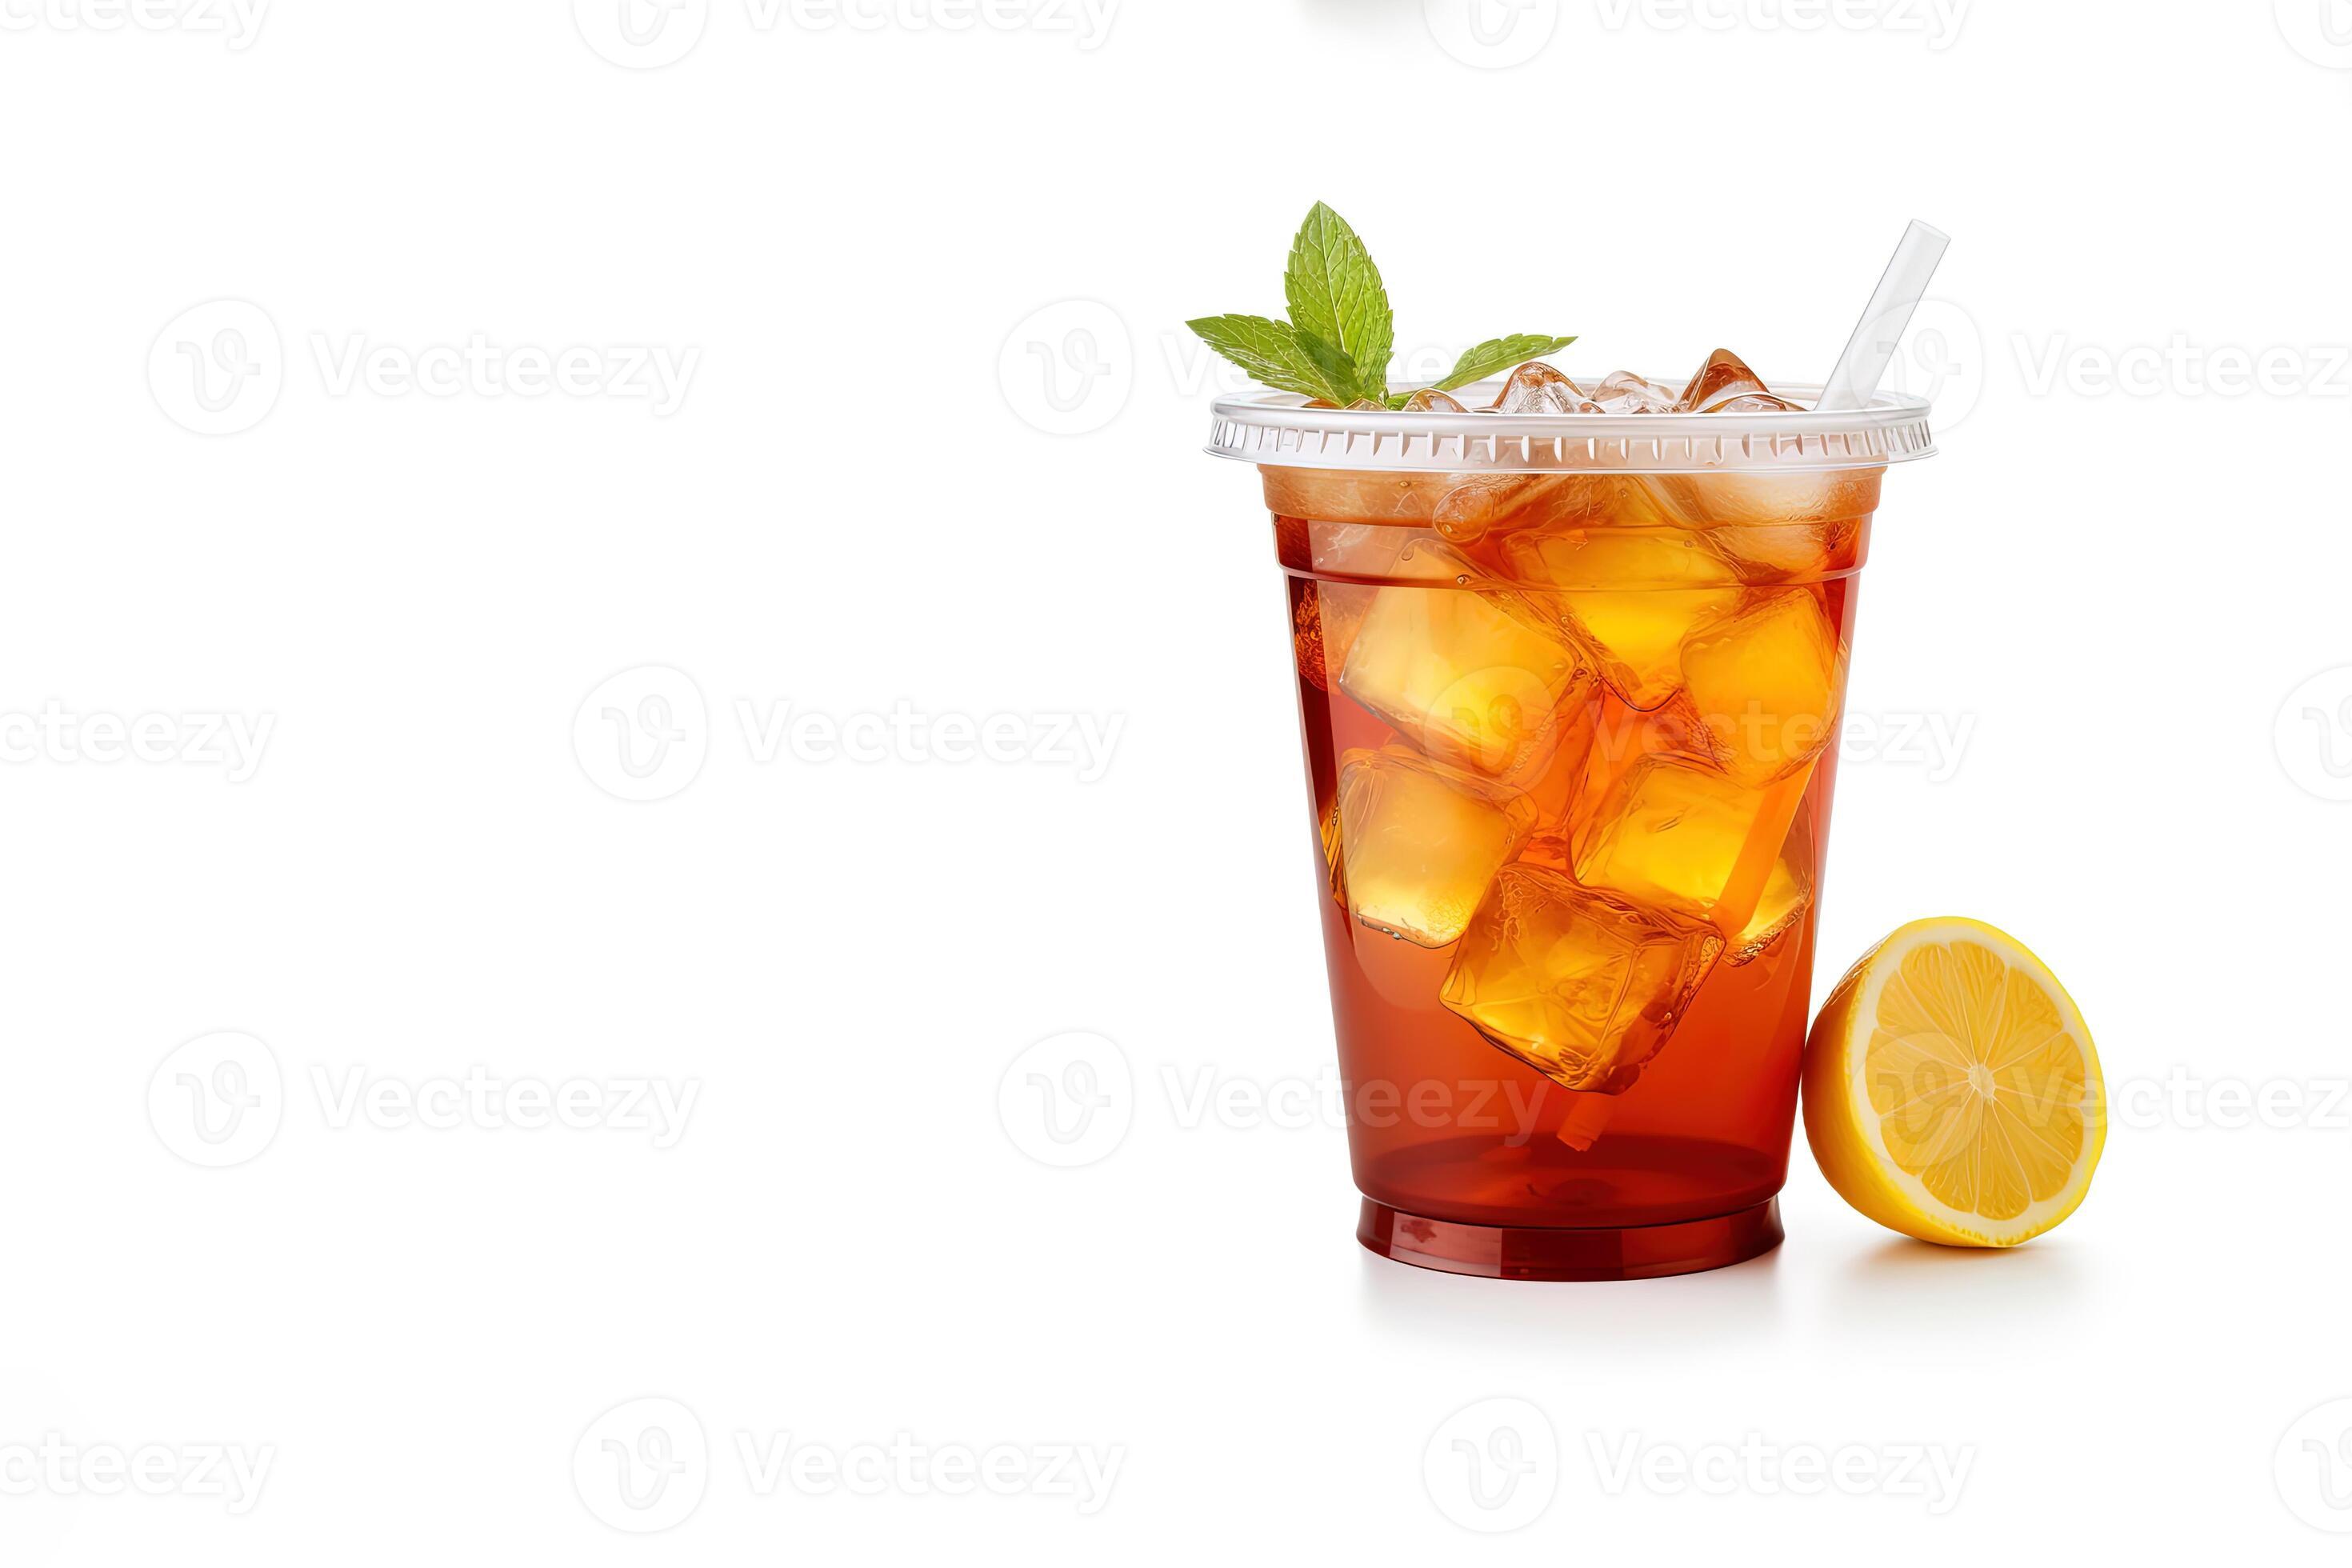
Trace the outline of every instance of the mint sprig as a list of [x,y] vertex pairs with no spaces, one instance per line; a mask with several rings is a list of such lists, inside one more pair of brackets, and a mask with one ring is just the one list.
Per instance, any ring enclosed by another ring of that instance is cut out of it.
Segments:
[[1262,317],[1234,314],[1194,320],[1187,324],[1216,351],[1265,385],[1343,405],[1354,400],[1356,379],[1353,366],[1342,360],[1333,364],[1334,349],[1318,354],[1300,342],[1290,322]]
[[1382,279],[1363,242],[1336,212],[1318,201],[1295,237],[1283,282],[1292,326],[1303,344],[1322,357],[1325,349],[1337,349],[1354,396],[1378,399],[1387,395],[1386,374],[1393,345],[1392,316]]
[[1521,363],[1560,350],[1575,341],[1573,337],[1549,337],[1538,334],[1517,334],[1488,340],[1465,352],[1448,375],[1433,385],[1434,390],[1450,391],[1516,367]]
[[[1284,279],[1288,321],[1247,315],[1208,316],[1186,323],[1215,351],[1265,385],[1345,406],[1367,398],[1397,409],[1411,397],[1413,389],[1389,391],[1386,373],[1393,350],[1393,316],[1381,276],[1360,237],[1335,211],[1318,201],[1294,238]],[[1570,345],[1575,338],[1518,333],[1488,340],[1465,352],[1446,377],[1433,384],[1436,391],[1458,388]]]

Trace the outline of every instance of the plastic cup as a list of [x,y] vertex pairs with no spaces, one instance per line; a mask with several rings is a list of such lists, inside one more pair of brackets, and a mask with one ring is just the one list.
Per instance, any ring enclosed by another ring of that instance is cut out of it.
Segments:
[[[1933,452],[1924,400],[1881,394],[1855,411],[1651,416],[1352,413],[1266,394],[1218,400],[1210,451],[1258,465],[1285,579],[1305,752],[1313,888],[1323,931],[1363,1245],[1388,1258],[1464,1274],[1547,1279],[1638,1279],[1726,1266],[1775,1247],[1797,1098],[1858,581],[1885,468]],[[1474,408],[1493,399],[1491,384],[1458,395]],[[1778,389],[1809,403],[1820,388]]]

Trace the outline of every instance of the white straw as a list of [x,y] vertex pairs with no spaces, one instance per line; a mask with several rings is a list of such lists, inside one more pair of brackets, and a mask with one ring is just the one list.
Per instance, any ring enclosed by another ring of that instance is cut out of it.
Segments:
[[1816,408],[1825,411],[1850,411],[1864,408],[1879,385],[1897,351],[1900,341],[1948,245],[1948,236],[1916,219],[1909,226],[1853,335],[1827,381]]

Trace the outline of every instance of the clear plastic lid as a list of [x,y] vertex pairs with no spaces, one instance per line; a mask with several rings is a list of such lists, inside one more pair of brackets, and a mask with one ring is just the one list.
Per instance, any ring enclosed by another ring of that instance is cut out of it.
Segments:
[[1222,396],[1213,404],[1210,454],[1265,466],[1415,472],[1553,472],[1595,470],[1643,473],[1687,473],[1728,470],[1811,470],[1878,467],[1929,457],[1934,451],[1927,399],[1889,393],[1875,394],[1860,410],[1813,412],[1820,386],[1772,384],[1776,394],[1810,406],[1788,412],[1683,414],[1501,414],[1475,411],[1495,400],[1503,384],[1497,379],[1451,393],[1473,411],[1418,413],[1312,408],[1298,395],[1270,393]]

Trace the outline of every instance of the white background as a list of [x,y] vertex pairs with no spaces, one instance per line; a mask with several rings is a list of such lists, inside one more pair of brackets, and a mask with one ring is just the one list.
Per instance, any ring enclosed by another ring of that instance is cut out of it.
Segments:
[[[887,1552],[1055,1563],[1306,1551],[1423,1563],[1531,1513],[1503,1546],[1610,1561],[1971,1559],[2064,1539],[2339,1561],[2352,1468],[2345,1363],[2343,957],[2352,647],[2344,616],[2347,210],[2328,175],[2352,103],[2344,5],[1979,2],[1949,30],[1922,5],[1857,4],[1809,30],[1769,5],[1495,5],[1482,47],[1448,0],[1128,0],[1099,26],[1055,6],[1009,30],[858,0],[859,27],[734,0],[687,5],[633,49],[606,3],[275,4],[241,37],[211,8],[106,30],[103,0],[5,0],[0,65],[10,236],[0,398],[9,503],[0,655],[8,1011],[0,1168],[10,1195],[0,1444],[168,1451],[153,1498],[4,1466],[6,1562],[847,1561]],[[1798,1150],[1780,1252],[1719,1274],[1632,1286],[1524,1286],[1423,1274],[1360,1250],[1340,1130],[1192,1114],[1199,1087],[1313,1084],[1332,1059],[1276,568],[1252,474],[1198,455],[1221,374],[1179,323],[1217,310],[1276,311],[1289,234],[1318,197],[1366,234],[1397,304],[1401,347],[1446,352],[1498,331],[1580,332],[1565,367],[1680,377],[1720,342],[1792,381],[1823,373],[1908,216],[1956,237],[1906,369],[1945,412],[1940,458],[1892,474],[1862,597],[1853,710],[1969,727],[1953,755],[1851,755],[1838,793],[1820,978],[1906,918],[1968,912],[2015,931],[2062,973],[2095,1030],[2119,1117],[2087,1205],[2021,1252],[1969,1256],[1902,1242],[1843,1207]],[[392,365],[479,336],[499,350],[646,347],[695,359],[682,405],[462,383],[440,395],[340,379],[354,348]],[[740,1445],[841,1457],[899,1436],[936,1453],[1117,1451],[1107,1495],[768,1485]],[[1036,1160],[998,1089],[1034,1042],[1100,1034],[1132,1071],[1125,1137],[1078,1169]],[[1913,1444],[1969,1467],[1958,1495],[1608,1482],[1594,1447],[1698,1462],[1743,1443],[1886,1468]],[[432,1127],[339,1095],[424,1093],[475,1070],[498,1085],[578,1081],[608,1111],[648,1079],[696,1095],[684,1126],[502,1127],[470,1107]],[[894,713],[1001,716],[998,762],[765,746],[759,719]],[[1447,1491],[1455,1437],[1491,1447],[1500,1419],[1524,1439],[1508,1518]],[[614,1457],[667,1422],[669,1489],[647,1509],[616,1499]],[[209,1444],[268,1457],[259,1497],[224,1496],[184,1455]],[[1099,777],[1041,744],[1059,714],[1119,726]],[[210,714],[270,728],[242,770],[203,735]],[[2206,366],[2278,347],[2270,389],[2218,386]],[[108,721],[149,716],[148,756],[109,762]],[[2166,361],[2128,391],[2096,366],[2151,348]],[[630,779],[608,706],[656,767]]]

